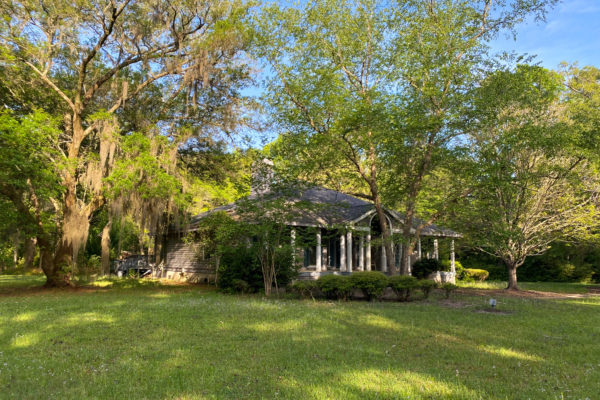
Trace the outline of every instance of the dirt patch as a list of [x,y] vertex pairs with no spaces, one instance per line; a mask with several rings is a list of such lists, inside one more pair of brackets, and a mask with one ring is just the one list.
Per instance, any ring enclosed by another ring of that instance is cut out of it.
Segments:
[[117,285],[98,286],[86,285],[58,288],[49,288],[42,285],[38,286],[22,287],[4,287],[0,288],[0,298],[5,297],[16,297],[46,295],[72,293],[79,294],[106,292],[121,289],[125,290],[132,289],[144,289],[144,288],[160,290],[170,290],[183,291],[200,289],[203,291],[214,291],[217,289],[213,286],[202,284],[195,284],[184,282],[166,281],[160,281],[160,284],[155,286],[145,286],[142,284],[138,286],[126,287],[120,287]]
[[62,294],[67,293],[87,293],[96,292],[102,288],[94,287],[76,287],[54,288],[48,288],[44,286],[35,286],[33,287],[28,287],[20,288],[16,287],[12,288],[13,287],[4,288],[0,289],[0,297],[32,296],[41,295],[53,294],[58,293]]
[[589,297],[591,294],[583,294],[565,293],[549,292],[530,290],[519,290],[519,291],[500,289],[477,289],[464,288],[456,290],[459,293],[469,295],[474,295],[492,297],[512,297],[538,299],[567,299],[571,298],[573,299]]
[[469,303],[458,301],[450,299],[444,299],[439,302],[440,304],[441,305],[445,307],[459,309],[464,308],[471,307],[474,305]]
[[596,295],[600,295],[600,287],[594,286],[587,286],[586,289],[587,289],[589,294]]

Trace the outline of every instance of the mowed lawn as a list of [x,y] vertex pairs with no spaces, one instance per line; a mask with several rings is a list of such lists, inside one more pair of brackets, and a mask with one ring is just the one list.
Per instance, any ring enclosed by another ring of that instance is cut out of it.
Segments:
[[600,399],[600,297],[546,299],[498,297],[499,313],[485,312],[488,296],[474,296],[466,288],[446,302],[438,292],[427,302],[398,303],[336,302],[263,299],[259,296],[230,296],[197,286],[159,286],[154,283],[120,282],[116,287],[70,291],[49,291],[26,288],[27,278],[0,277],[0,399],[85,399],[222,399],[447,399]]

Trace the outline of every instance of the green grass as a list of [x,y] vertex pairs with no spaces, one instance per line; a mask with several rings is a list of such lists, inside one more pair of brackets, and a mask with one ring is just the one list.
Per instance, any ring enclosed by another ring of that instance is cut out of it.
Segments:
[[548,300],[501,297],[497,308],[506,313],[483,313],[487,297],[459,294],[447,302],[436,292],[428,302],[398,303],[337,302],[264,299],[258,296],[228,296],[200,287],[162,287],[154,283],[110,282],[94,290],[64,291],[23,290],[26,295],[6,294],[7,280],[2,278],[0,290],[0,398],[116,399],[125,398],[171,399],[467,399],[571,399],[600,398],[600,297]]
[[[600,285],[595,284],[573,283],[543,282],[519,282],[518,285],[523,290],[530,290],[561,293],[586,293],[588,287],[600,287]],[[470,282],[458,281],[458,286],[465,288],[488,289],[504,289],[508,286],[506,281],[494,281]]]
[[42,286],[45,282],[45,276],[41,275],[0,275],[0,290],[5,289],[30,288],[28,287]]

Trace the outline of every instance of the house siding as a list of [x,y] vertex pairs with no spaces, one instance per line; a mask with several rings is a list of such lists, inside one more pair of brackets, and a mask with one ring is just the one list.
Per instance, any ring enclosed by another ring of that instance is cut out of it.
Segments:
[[202,260],[198,259],[198,254],[199,244],[195,243],[187,243],[178,237],[174,235],[167,238],[167,253],[163,277],[175,280],[193,281],[206,283],[214,281],[216,276],[216,263],[214,259]]

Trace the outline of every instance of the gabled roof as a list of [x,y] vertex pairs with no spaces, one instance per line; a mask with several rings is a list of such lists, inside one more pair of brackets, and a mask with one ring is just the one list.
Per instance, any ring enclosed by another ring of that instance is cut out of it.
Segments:
[[[291,193],[281,194],[270,192],[259,194],[253,193],[245,199],[249,200],[260,201],[261,198],[285,197],[290,203],[307,202],[314,207],[300,208],[289,225],[302,226],[316,226],[329,227],[339,225],[353,224],[372,215],[375,210],[374,204],[356,197],[322,187],[310,186],[305,188],[298,188]],[[231,203],[194,216],[191,220],[187,230],[195,230],[202,219],[216,212],[223,211],[234,215],[238,203]],[[460,233],[435,225],[430,225],[422,230],[422,235],[427,236],[452,237],[461,237]],[[405,216],[394,210],[386,209],[387,214],[394,219],[396,223],[403,223]],[[415,220],[415,225],[422,224],[423,220]]]

